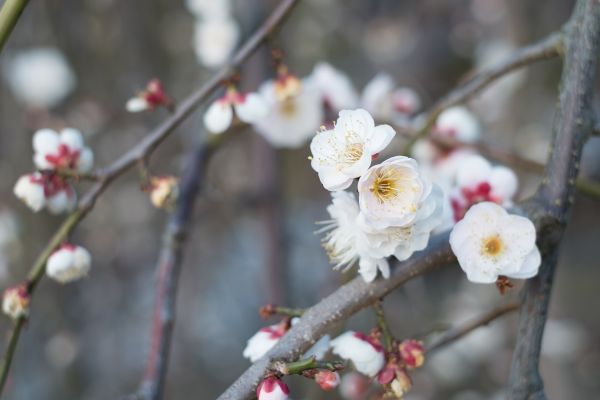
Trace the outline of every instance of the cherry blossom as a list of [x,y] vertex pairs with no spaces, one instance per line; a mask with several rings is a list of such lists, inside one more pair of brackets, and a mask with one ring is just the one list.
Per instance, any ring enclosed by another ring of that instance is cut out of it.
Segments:
[[149,81],[145,89],[137,94],[136,96],[128,100],[126,104],[126,110],[133,113],[154,109],[161,106],[168,108],[172,106],[172,100],[168,97],[160,80],[155,78]]
[[371,164],[372,159],[388,145],[395,135],[395,131],[388,125],[380,125],[376,126],[371,116],[366,110],[358,109],[356,110],[342,110],[333,129],[320,131],[311,142],[311,149],[312,155],[311,166],[317,172],[322,183],[327,190],[343,190],[350,186],[353,180],[364,174]]
[[356,370],[366,376],[373,377],[383,368],[385,361],[384,349],[378,341],[371,337],[359,332],[348,331],[334,339],[331,343],[333,353],[344,359],[352,361]]
[[248,123],[252,124],[267,116],[269,112],[269,107],[266,101],[260,94],[252,92],[243,94],[238,92],[234,87],[229,87],[225,95],[218,99],[209,106],[204,116],[204,124],[209,132],[217,134],[226,131],[231,125],[233,118],[233,110],[242,122]]
[[233,51],[239,39],[240,34],[240,30],[236,21],[229,15],[224,15],[207,19],[198,20],[195,25],[193,41],[195,53],[199,63],[209,68],[216,68],[225,64]]
[[437,118],[433,131],[434,135],[450,138],[469,143],[475,142],[480,137],[480,127],[477,119],[465,106],[456,106],[444,110]]
[[44,185],[42,179],[42,174],[36,171],[35,173],[21,176],[15,185],[13,191],[16,197],[25,203],[29,208],[35,212],[37,212],[44,208],[46,201],[44,190]]
[[79,279],[87,275],[91,268],[91,255],[85,248],[67,243],[65,243],[58,249],[52,253],[47,262],[46,269],[46,274],[51,278],[61,283],[68,283]]
[[285,320],[280,323],[262,328],[248,340],[246,347],[243,352],[243,356],[253,362],[255,362],[264,356],[279,340],[290,328],[290,321]]
[[536,231],[532,222],[527,218],[521,216],[509,214],[503,207],[491,202],[482,202],[473,206],[468,210],[463,219],[454,226],[450,236],[450,245],[468,279],[476,283],[495,283],[500,276],[519,279],[531,278],[537,274],[541,261],[540,253],[536,245]]
[[416,113],[421,105],[420,97],[413,89],[406,87],[397,88],[393,79],[389,74],[383,73],[379,73],[364,87],[361,99],[361,106],[370,112],[376,119],[384,121],[392,121],[401,125],[406,125],[410,117]]
[[287,400],[289,397],[289,389],[287,385],[281,380],[273,376],[269,376],[260,383],[257,388],[257,396],[258,400]]
[[39,169],[46,170],[70,169],[82,173],[88,172],[92,169],[94,157],[93,153],[89,147],[85,146],[84,140],[81,134],[78,130],[71,128],[65,128],[59,133],[50,129],[42,129],[37,131],[33,136],[34,162]]
[[5,289],[3,296],[2,308],[4,313],[13,319],[16,319],[28,316],[29,312],[30,295],[25,284]]
[[14,194],[36,213],[45,207],[53,214],[60,214],[64,212],[70,211],[76,206],[76,198],[75,193],[71,185],[63,178],[53,172],[43,171],[21,176],[18,180],[13,190]]

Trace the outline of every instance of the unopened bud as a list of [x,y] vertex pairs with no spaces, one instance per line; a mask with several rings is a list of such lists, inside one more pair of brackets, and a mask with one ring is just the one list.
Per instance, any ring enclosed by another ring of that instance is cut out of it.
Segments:
[[421,341],[410,339],[401,342],[399,346],[399,351],[400,355],[406,366],[412,369],[421,367],[423,365],[425,358],[423,345]]
[[20,285],[6,289],[3,296],[3,312],[12,318],[17,319],[23,317],[27,317],[29,313],[30,296],[24,283]]
[[170,176],[164,176],[160,177],[152,177],[150,184],[150,198],[153,205],[158,208],[168,208],[174,205],[177,199],[179,191],[177,178]]
[[390,383],[390,388],[394,396],[401,398],[411,389],[412,385],[412,381],[410,377],[407,372],[403,369],[398,369],[396,373],[395,379]]
[[287,400],[289,393],[289,389],[287,385],[282,381],[276,377],[272,376],[269,376],[262,381],[257,388],[257,396],[258,400]]
[[328,391],[332,390],[338,386],[340,382],[340,377],[338,373],[333,371],[325,370],[321,370],[316,373],[314,378],[317,384],[324,390]]

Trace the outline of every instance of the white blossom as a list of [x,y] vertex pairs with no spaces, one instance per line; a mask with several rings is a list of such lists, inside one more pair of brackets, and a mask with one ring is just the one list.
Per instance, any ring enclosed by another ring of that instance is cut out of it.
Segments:
[[287,331],[289,328],[289,324],[284,321],[284,322],[262,328],[246,342],[247,344],[243,352],[243,356],[253,362],[255,362],[264,356],[279,340]]
[[4,313],[14,319],[16,319],[28,316],[29,310],[30,296],[25,285],[19,285],[19,286],[8,288],[3,292],[2,307]]
[[83,247],[70,244],[64,244],[52,254],[47,261],[46,270],[46,274],[51,278],[61,283],[68,283],[79,279],[87,275],[91,268],[91,254]]
[[19,178],[13,189],[15,196],[25,203],[29,208],[35,212],[37,212],[44,208],[46,204],[46,200],[44,192],[44,186],[42,180],[42,176],[40,172],[35,172],[32,174],[24,175]]
[[385,357],[383,347],[375,340],[359,332],[348,331],[334,339],[331,343],[333,353],[344,359],[351,360],[357,371],[367,376],[372,377],[376,376],[378,372],[382,369],[385,363]]
[[237,43],[240,35],[239,28],[237,22],[229,16],[225,16],[221,18],[213,18],[196,22],[194,36],[194,49],[199,63],[209,68],[216,68],[222,66],[227,62]]
[[288,76],[272,81],[267,81],[261,85],[259,92],[266,101],[269,108],[269,114],[254,124],[256,131],[263,136],[273,146],[279,148],[299,148],[312,136],[322,123],[324,117],[319,92],[310,80],[305,80],[301,82],[293,76]]
[[353,180],[364,174],[371,164],[372,159],[388,145],[395,135],[395,131],[388,125],[381,125],[375,126],[373,119],[367,111],[362,109],[355,110],[342,110],[333,129],[321,131],[314,136],[311,142],[312,161],[311,166],[317,172],[322,183],[327,190],[343,190],[350,186]]
[[455,225],[450,236],[450,245],[468,279],[476,283],[493,283],[501,276],[506,276],[510,278],[523,279],[531,278],[537,274],[541,261],[540,253],[536,245],[536,231],[532,222],[525,217],[509,214],[503,207],[491,202],[482,202],[471,207],[462,220]]
[[411,158],[402,156],[396,156],[370,168],[359,180],[358,185],[361,218],[367,226],[377,229],[381,229],[393,226],[400,227],[408,226],[416,219],[418,210],[423,206],[431,194],[433,185],[429,180],[420,170],[415,160]]
[[393,78],[389,74],[383,73],[379,73],[364,87],[360,102],[361,106],[371,113],[376,119],[384,121],[393,121],[399,124],[404,125],[408,123],[408,117],[414,115],[420,107],[421,103],[419,95],[412,89],[407,87],[401,87],[397,88]]
[[269,107],[266,101],[260,94],[252,92],[244,94],[239,93],[234,89],[228,89],[227,93],[222,97],[218,99],[209,106],[204,116],[204,125],[209,132],[217,134],[226,131],[230,126],[233,119],[233,110],[241,121],[250,124],[255,123],[266,117],[269,113]]
[[78,130],[71,128],[65,128],[58,133],[50,129],[42,129],[37,131],[33,136],[34,162],[37,168],[44,170],[53,170],[63,168],[73,169],[84,174],[92,169],[94,158],[92,150],[85,145],[83,137]]
[[463,142],[471,143],[476,141],[480,135],[480,127],[477,119],[465,106],[456,106],[444,110],[437,118],[433,131],[435,135],[451,138]]
[[289,389],[285,383],[278,378],[273,376],[269,376],[262,381],[257,388],[257,396],[258,400],[287,400],[289,397]]
[[314,68],[310,77],[319,91],[324,102],[335,111],[344,109],[355,108],[358,104],[358,95],[349,77],[344,73],[325,62],[320,62]]
[[46,195],[46,207],[50,213],[57,215],[67,212],[71,211],[75,208],[77,199],[75,195],[74,191],[71,186],[67,184],[68,186],[61,190],[58,190],[52,194]]
[[22,102],[32,106],[48,108],[58,105],[74,89],[76,82],[75,76],[61,52],[53,48],[35,48],[21,51],[9,60],[3,72],[5,80],[16,97]]

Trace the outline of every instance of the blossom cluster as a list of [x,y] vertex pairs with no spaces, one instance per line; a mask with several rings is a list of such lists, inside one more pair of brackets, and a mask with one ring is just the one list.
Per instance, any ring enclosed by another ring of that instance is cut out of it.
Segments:
[[[371,163],[393,138],[396,132],[388,125],[376,125],[370,114],[364,109],[342,110],[333,129],[320,131],[311,142],[312,161],[311,166],[317,172],[323,186],[332,192],[332,204],[327,208],[331,217],[322,230],[327,232],[323,244],[336,268],[348,268],[358,261],[359,272],[367,282],[375,279],[378,269],[386,279],[390,273],[387,257],[394,256],[400,261],[408,259],[414,252],[425,248],[432,230],[441,222],[443,194],[438,186],[432,183],[420,170],[415,160],[404,156],[393,157],[372,167]],[[345,191],[357,177],[358,202],[353,193]]]

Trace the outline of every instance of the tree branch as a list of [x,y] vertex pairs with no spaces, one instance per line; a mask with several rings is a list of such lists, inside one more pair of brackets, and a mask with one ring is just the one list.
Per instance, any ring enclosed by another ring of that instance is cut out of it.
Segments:
[[[179,105],[175,112],[139,143],[107,167],[98,171],[95,175],[99,179],[80,199],[77,210],[67,217],[35,262],[28,275],[28,291],[31,296],[43,276],[47,259],[58,245],[62,243],[93,207],[96,201],[112,181],[136,164],[139,160],[147,159],[160,144],[219,86],[220,82],[240,66],[279,25],[298,0],[282,0],[274,11],[252,36],[245,43],[234,56],[228,66],[224,67],[216,73],[196,91],[183,101]],[[10,336],[10,341],[12,345],[7,348],[0,366],[0,395],[3,390],[21,329],[25,322],[25,318],[19,318],[15,323]]]
[[1,52],[23,11],[27,5],[29,0],[6,0],[0,10],[0,52]]
[[562,36],[560,32],[555,32],[538,42],[527,46],[520,49],[503,62],[488,68],[475,72],[471,78],[459,86],[437,102],[427,113],[423,123],[420,128],[413,133],[404,150],[404,154],[410,154],[412,148],[417,141],[427,136],[435,124],[437,117],[446,109],[464,102],[474,96],[490,84],[499,78],[517,69],[539,61],[554,58],[561,54],[563,45],[562,40]]
[[360,277],[355,278],[312,307],[306,310],[299,322],[288,331],[268,354],[249,368],[220,396],[217,400],[239,400],[251,398],[255,388],[274,361],[280,361],[289,362],[297,359],[328,330],[335,324],[345,319],[376,301],[407,281],[432,270],[437,267],[451,263],[455,260],[448,242],[448,232],[435,237],[426,251],[417,253],[408,260],[400,263],[396,262],[389,279],[378,279],[368,284]]
[[455,341],[465,336],[478,328],[486,325],[498,318],[504,315],[517,310],[519,308],[519,304],[515,302],[498,307],[462,325],[450,329],[442,334],[433,342],[425,347],[427,355],[450,343]]
[[595,0],[578,0],[573,15],[566,29],[564,66],[560,86],[559,102],[554,122],[554,136],[551,154],[542,183],[532,202],[528,206],[530,213],[534,215],[538,225],[538,244],[543,256],[543,261],[538,275],[527,281],[523,289],[517,342],[513,357],[510,378],[509,398],[514,400],[537,399],[545,399],[542,380],[538,369],[542,337],[547,316],[553,278],[558,256],[557,248],[564,230],[566,220],[573,198],[583,144],[592,130],[594,121],[591,106],[600,40],[600,3]]

